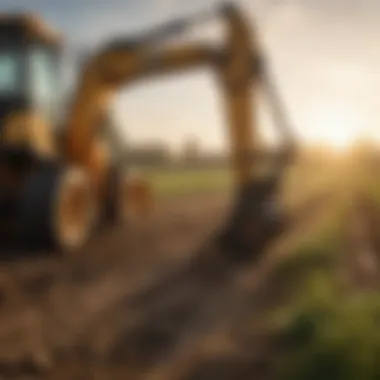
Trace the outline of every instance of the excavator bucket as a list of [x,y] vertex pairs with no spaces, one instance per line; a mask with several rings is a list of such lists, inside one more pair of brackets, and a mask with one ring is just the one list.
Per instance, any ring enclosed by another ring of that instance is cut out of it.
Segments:
[[[260,259],[267,248],[285,233],[289,225],[289,216],[282,203],[281,199],[282,179],[283,179],[282,172],[277,170],[265,175],[254,178],[236,194],[231,213],[224,227],[219,239],[219,243],[226,255],[235,260],[240,261],[256,261]],[[281,151],[275,158],[275,161],[281,161],[283,166],[282,171],[290,162],[290,156]]]
[[238,195],[230,217],[221,235],[220,240],[223,250],[226,254],[234,259],[241,260],[253,260],[258,259],[269,244],[286,230],[286,217],[284,212],[279,205],[278,194],[279,185],[276,178],[263,178],[252,183],[248,186]]
[[264,93],[271,110],[274,123],[282,138],[282,144],[276,154],[253,153],[251,159],[253,166],[257,169],[260,165],[261,157],[267,162],[272,160],[269,171],[265,174],[258,175],[258,170],[252,172],[251,179],[245,182],[238,190],[234,207],[221,235],[219,241],[225,253],[236,260],[258,260],[269,245],[281,236],[287,229],[289,217],[281,204],[280,196],[283,177],[286,170],[293,161],[295,156],[296,148],[295,140],[287,118],[286,112],[266,64],[261,64],[259,76],[261,89]]
[[[268,247],[277,241],[288,229],[290,218],[282,202],[281,197],[282,183],[283,177],[280,172],[275,172],[270,175],[265,175],[253,179],[243,188],[236,194],[234,203],[229,217],[218,240],[223,252],[232,259],[240,261],[256,261],[260,259]],[[289,157],[280,154],[276,159],[281,160],[284,166],[290,165]]]

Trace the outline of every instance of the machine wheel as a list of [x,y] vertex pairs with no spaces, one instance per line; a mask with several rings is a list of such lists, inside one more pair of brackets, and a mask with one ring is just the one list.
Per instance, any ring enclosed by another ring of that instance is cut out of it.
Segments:
[[50,167],[40,169],[32,173],[23,191],[20,206],[22,239],[29,248],[53,248],[62,251],[75,251],[82,247],[92,231],[95,219],[95,201],[88,177],[82,170],[73,167],[65,168]]
[[151,214],[151,213],[154,208],[154,203],[152,191],[149,183],[142,177],[136,176],[132,176],[125,170],[115,168],[111,171],[110,176],[106,209],[106,219],[112,223],[123,224],[133,220],[143,218]]
[[107,195],[105,215],[106,221],[107,221],[113,224],[123,224],[127,222],[129,215],[129,202],[128,179],[127,172],[117,167],[113,167],[110,171],[107,191]]

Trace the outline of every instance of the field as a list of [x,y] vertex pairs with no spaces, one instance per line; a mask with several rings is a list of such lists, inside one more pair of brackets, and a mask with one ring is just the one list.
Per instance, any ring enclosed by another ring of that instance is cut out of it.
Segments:
[[[265,379],[286,378],[276,374],[281,362],[298,363],[297,352],[283,346],[277,339],[287,332],[294,330],[292,321],[299,321],[297,301],[292,298],[302,289],[309,294],[319,293],[318,279],[308,286],[316,271],[331,278],[331,270],[350,235],[345,237],[357,189],[350,180],[351,165],[343,162],[330,162],[329,166],[298,163],[291,168],[283,185],[282,201],[291,216],[287,233],[270,247],[259,262],[241,265],[224,256],[215,238],[229,216],[233,202],[231,196],[232,184],[227,171],[195,171],[184,173],[156,171],[149,173],[159,197],[159,206],[155,215],[148,219],[135,221],[133,225],[102,231],[79,255],[61,258],[52,252],[26,257],[24,252],[4,251],[0,275],[0,375],[5,379],[134,379],[138,380]],[[298,340],[292,338],[292,348],[298,348]],[[294,378],[313,379],[293,373]],[[302,360],[310,360],[311,354]]]
[[227,169],[205,170],[198,169],[186,170],[162,169],[160,170],[151,170],[147,171],[147,178],[151,181],[155,194],[160,198],[174,197],[188,194],[195,195],[200,193],[225,191],[227,189],[232,186],[231,174]]

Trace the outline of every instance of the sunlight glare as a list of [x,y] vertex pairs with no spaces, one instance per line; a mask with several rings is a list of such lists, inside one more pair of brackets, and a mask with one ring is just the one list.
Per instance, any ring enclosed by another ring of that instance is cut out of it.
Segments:
[[320,137],[330,146],[339,150],[347,148],[353,143],[360,133],[360,131],[357,126],[355,114],[350,111],[332,109],[320,114],[316,121],[320,132]]

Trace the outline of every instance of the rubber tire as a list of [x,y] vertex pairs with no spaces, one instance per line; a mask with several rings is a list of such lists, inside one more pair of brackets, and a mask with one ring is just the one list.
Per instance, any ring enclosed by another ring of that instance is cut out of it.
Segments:
[[120,216],[120,194],[119,192],[121,181],[127,175],[126,171],[117,166],[113,166],[109,171],[107,186],[107,190],[104,211],[104,218],[107,224],[118,225],[125,224],[126,220]]
[[[70,167],[66,168],[51,165],[53,166],[43,167],[36,170],[29,177],[21,195],[20,204],[21,239],[29,249],[47,249],[62,252],[70,252],[78,250],[82,244],[75,246],[69,245],[58,236],[54,226],[54,220],[55,210],[57,203],[57,195],[60,188],[65,177],[73,168]],[[83,240],[87,240],[90,230],[87,235]]]

